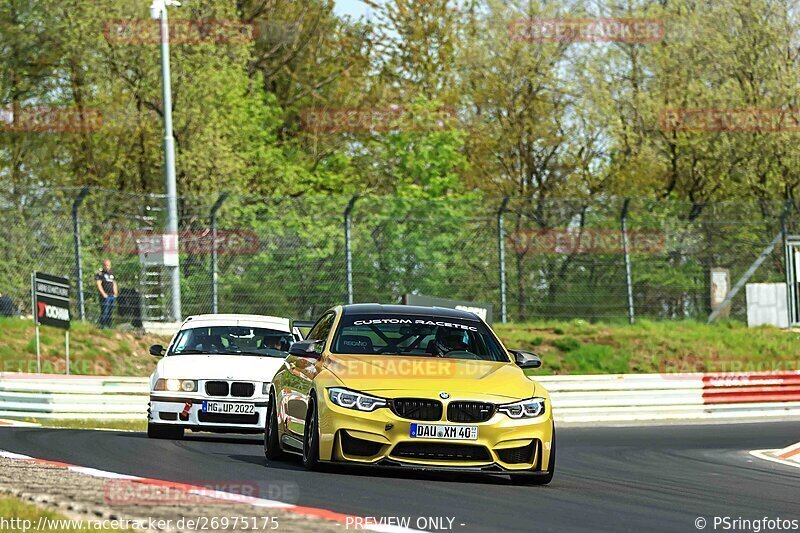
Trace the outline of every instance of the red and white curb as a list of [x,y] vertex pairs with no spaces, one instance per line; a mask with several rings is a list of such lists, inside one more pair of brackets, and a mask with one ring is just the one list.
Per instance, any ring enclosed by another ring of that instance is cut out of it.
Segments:
[[797,443],[786,447],[786,448],[774,450],[754,450],[750,452],[750,454],[761,459],[762,459],[777,463],[800,468],[800,442]]
[[149,485],[168,487],[173,490],[184,491],[188,494],[199,495],[228,502],[247,504],[257,507],[278,509],[304,516],[318,518],[342,524],[359,524],[358,529],[386,533],[402,533],[419,531],[399,526],[370,523],[363,518],[318,508],[301,506],[283,502],[221,491],[213,490],[200,486],[117,473],[55,461],[46,460],[12,452],[0,450],[0,457],[15,460],[34,462],[40,464],[66,468],[70,471],[80,474],[99,478],[124,480]]

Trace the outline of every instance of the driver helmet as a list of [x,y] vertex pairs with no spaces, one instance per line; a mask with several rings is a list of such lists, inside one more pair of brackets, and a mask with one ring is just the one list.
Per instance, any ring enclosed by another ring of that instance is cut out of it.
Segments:
[[436,345],[442,355],[452,351],[465,351],[469,348],[465,340],[465,332],[449,328],[439,328],[436,335]]

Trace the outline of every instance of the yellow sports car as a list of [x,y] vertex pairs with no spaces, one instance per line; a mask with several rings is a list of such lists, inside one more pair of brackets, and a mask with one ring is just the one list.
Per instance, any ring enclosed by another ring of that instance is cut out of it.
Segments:
[[541,367],[541,361],[534,354],[506,349],[485,322],[473,313],[450,309],[392,305],[360,304],[337,307],[324,314],[315,324],[306,339],[291,346],[288,357],[271,382],[265,429],[265,454],[268,460],[276,460],[287,452],[298,454],[307,468],[314,469],[322,463],[360,464],[402,468],[507,474],[517,483],[546,484],[553,478],[555,463],[555,432],[548,391],[525,375],[522,369]]

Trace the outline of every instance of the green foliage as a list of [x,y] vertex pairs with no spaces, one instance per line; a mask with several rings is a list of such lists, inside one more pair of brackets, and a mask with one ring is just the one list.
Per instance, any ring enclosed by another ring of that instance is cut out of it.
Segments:
[[[265,195],[372,192],[438,198],[479,189],[494,194],[518,194],[534,202],[556,197],[591,198],[603,195],[682,198],[700,207],[709,200],[753,196],[761,200],[789,197],[799,181],[798,150],[791,134],[671,132],[660,127],[664,108],[792,108],[798,57],[787,53],[800,24],[797,11],[782,2],[722,0],[707,9],[687,0],[608,7],[602,17],[641,17],[662,21],[666,31],[659,43],[547,43],[512,38],[508,25],[523,13],[531,18],[600,16],[592,6],[560,2],[529,5],[521,12],[515,4],[497,0],[389,0],[375,7],[372,20],[339,19],[330,1],[280,2],[201,0],[172,11],[172,20],[252,20],[258,30],[253,39],[171,43],[171,57],[177,166],[182,193],[250,192]],[[0,152],[0,169],[13,198],[32,183],[63,186],[98,185],[145,192],[161,192],[161,85],[158,40],[115,40],[111,20],[147,22],[146,6],[121,0],[52,5],[42,0],[0,0],[0,101],[4,107],[43,106],[101,110],[102,130],[55,135],[1,133],[6,149]],[[393,105],[412,113],[445,107],[457,111],[459,128],[434,132],[414,131],[312,133],[301,128],[299,117],[303,108],[386,109]],[[539,210],[533,222],[540,227],[552,226],[561,214]]]

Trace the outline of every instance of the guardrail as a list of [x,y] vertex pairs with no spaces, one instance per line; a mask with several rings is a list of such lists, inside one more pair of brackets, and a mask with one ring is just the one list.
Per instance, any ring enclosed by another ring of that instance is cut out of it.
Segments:
[[693,420],[762,417],[783,417],[800,415],[800,371],[788,372],[660,374],[590,375],[582,376],[549,376],[535,377],[550,393],[557,421],[582,423],[657,420]]
[[27,374],[0,373],[0,417],[15,418],[59,419],[133,419],[146,417],[149,389],[148,378],[70,376]]
[[[800,415],[800,371],[780,372],[713,374],[651,374],[552,376],[535,377],[550,393],[557,422],[591,423],[655,420],[692,420],[761,417],[783,417]],[[142,418],[146,415],[149,391],[147,378],[64,376],[29,374],[0,373],[0,417],[10,418],[71,419],[129,419]]]

